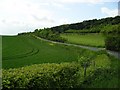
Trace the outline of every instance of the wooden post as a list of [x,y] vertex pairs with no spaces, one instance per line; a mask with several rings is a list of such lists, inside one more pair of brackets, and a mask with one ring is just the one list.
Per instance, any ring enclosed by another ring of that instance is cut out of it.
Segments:
[[84,69],[84,77],[86,77],[86,72],[87,66],[86,68],[86,64],[85,62]]

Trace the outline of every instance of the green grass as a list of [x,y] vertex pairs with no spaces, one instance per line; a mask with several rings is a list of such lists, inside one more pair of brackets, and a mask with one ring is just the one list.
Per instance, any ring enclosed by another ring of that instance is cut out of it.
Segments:
[[81,86],[87,88],[118,88],[120,87],[119,83],[120,81],[119,76],[120,64],[119,60],[115,58],[112,56],[107,55],[103,53],[104,54],[101,54],[97,55],[95,59],[92,61],[95,61],[95,65],[94,67],[92,63],[91,65],[87,70],[87,74],[86,81],[85,79]]
[[101,47],[105,47],[105,42],[104,41],[105,39],[103,35],[101,34],[94,33],[96,34],[93,33],[89,34],[91,33],[87,34],[79,34],[71,33],[73,34],[69,33],[65,33],[67,34],[61,34],[62,37],[68,40],[67,41],[67,42],[77,44],[89,46]]
[[110,61],[108,56],[104,54],[100,55],[96,55],[98,56],[95,58],[96,67],[103,67],[104,68],[109,67],[111,62]]
[[3,68],[13,68],[22,67],[28,65],[36,64],[47,63],[53,63],[70,62],[77,61],[77,60],[79,53],[83,53],[84,49],[78,49],[71,46],[69,46],[61,45],[44,41],[43,41],[32,36],[3,36],[3,43],[2,53],[3,53],[2,57],[3,61],[2,63]]

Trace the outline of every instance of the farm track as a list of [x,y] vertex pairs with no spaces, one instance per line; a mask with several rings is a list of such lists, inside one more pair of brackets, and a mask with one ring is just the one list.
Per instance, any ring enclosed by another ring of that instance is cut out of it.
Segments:
[[3,60],[16,59],[20,58],[24,58],[30,56],[36,55],[39,51],[39,49],[35,48],[37,49],[32,49],[31,51],[24,54],[20,54],[8,57],[3,57]]
[[115,52],[113,51],[107,50],[104,48],[100,48],[87,46],[79,45],[66,43],[57,42],[45,39],[38,37],[34,35],[32,35],[38,39],[49,42],[54,43],[61,44],[65,45],[78,47],[88,49],[94,51],[106,50],[108,54],[109,54],[119,59],[120,59],[120,53],[119,52]]

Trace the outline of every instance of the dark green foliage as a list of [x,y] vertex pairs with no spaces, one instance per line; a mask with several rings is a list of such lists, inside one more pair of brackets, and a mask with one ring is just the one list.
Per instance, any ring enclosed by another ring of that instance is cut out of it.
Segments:
[[18,33],[18,35],[29,35],[33,33],[31,32],[26,32],[22,33]]
[[51,29],[52,31],[62,33],[67,32],[67,30],[77,30],[81,32],[87,32],[83,30],[89,30],[89,32],[95,32],[93,33],[98,32],[102,31],[101,30],[101,26],[112,25],[116,25],[120,23],[120,16],[117,16],[113,18],[111,17],[105,18],[97,20],[97,19],[90,20],[86,20],[82,22],[78,23],[69,24],[57,26],[55,27],[51,27]]
[[64,32],[69,29],[69,24],[65,24],[63,25],[52,27],[51,28],[52,31],[60,33]]
[[120,24],[114,25],[109,25],[111,24],[106,25],[102,24],[104,25],[100,25],[92,27],[88,29],[76,30],[71,29],[64,32],[67,33],[101,33],[105,34],[116,33],[116,34],[120,33]]
[[120,51],[120,36],[115,34],[110,34],[112,35],[107,35],[106,38],[105,43],[106,49],[114,51]]
[[60,37],[59,33],[55,32],[48,28],[44,28],[46,29],[39,29],[41,30],[36,29],[34,32],[35,35],[39,37],[44,38],[49,40],[61,42],[65,42],[66,40],[64,38]]

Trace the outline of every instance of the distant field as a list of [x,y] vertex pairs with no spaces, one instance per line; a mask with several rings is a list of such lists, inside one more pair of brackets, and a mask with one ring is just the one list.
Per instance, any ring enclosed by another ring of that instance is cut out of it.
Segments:
[[28,65],[36,64],[47,63],[55,63],[68,62],[77,61],[77,59],[79,55],[78,55],[79,53],[77,52],[83,53],[83,51],[84,50],[80,49],[79,50],[70,46],[60,45],[43,41],[40,40],[35,38],[36,37],[28,36],[3,36],[3,44],[2,42],[3,46],[2,50],[3,56],[2,54],[3,58],[2,56],[3,60],[2,62],[3,64],[3,68],[13,68],[20,67]]
[[68,41],[66,42],[77,44],[85,45],[90,46],[103,47],[105,46],[104,38],[105,39],[103,35],[101,34],[96,34],[98,33],[93,34],[95,33],[89,34],[91,33],[87,34],[78,34],[72,33],[73,34],[69,33],[68,33],[66,34],[61,34],[62,37],[67,39]]

